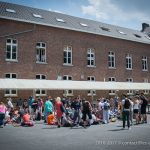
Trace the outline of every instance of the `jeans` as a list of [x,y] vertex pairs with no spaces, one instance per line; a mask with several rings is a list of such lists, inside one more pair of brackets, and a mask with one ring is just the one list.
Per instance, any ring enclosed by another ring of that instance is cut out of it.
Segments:
[[4,125],[4,121],[5,115],[4,113],[0,113],[0,126]]
[[[77,120],[77,124],[79,124],[80,121],[80,110],[79,109],[75,110],[74,114],[73,121],[75,124],[76,120]],[[77,120],[78,119],[78,120]]]
[[125,128],[125,123],[127,119],[127,125],[129,129],[130,125],[130,111],[126,111],[128,110],[124,111],[123,111],[122,115],[123,119],[123,128]]
[[103,123],[106,123],[104,124],[109,123],[109,111],[107,110],[103,110]]

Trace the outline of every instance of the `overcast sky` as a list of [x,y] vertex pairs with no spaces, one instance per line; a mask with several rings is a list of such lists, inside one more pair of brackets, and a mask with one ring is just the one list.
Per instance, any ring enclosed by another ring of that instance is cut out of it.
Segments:
[[92,20],[96,20],[101,22],[115,25],[123,27],[130,28],[138,30],[141,30],[141,24],[144,22],[150,24],[150,0],[1,0],[1,1],[14,3],[29,6],[48,10],[55,11],[78,17],[92,19]]

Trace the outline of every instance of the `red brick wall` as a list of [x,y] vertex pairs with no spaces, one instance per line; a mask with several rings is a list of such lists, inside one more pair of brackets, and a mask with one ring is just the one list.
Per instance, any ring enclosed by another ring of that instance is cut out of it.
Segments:
[[[148,57],[148,64],[150,64],[150,45],[124,40],[114,38],[91,34],[56,28],[38,25],[34,26],[33,24],[29,24],[25,23],[12,21],[1,19],[0,24],[0,78],[4,78],[6,73],[17,73],[17,78],[35,79],[35,74],[45,74],[49,80],[53,80],[57,79],[57,75],[59,71],[61,75],[71,75],[73,78],[73,80],[81,80],[81,75],[84,75],[85,80],[87,80],[87,76],[95,76],[96,81],[103,81],[104,79],[108,80],[108,77],[116,77],[117,81],[126,81],[127,78],[133,78],[134,82],[143,82],[143,79],[146,78],[150,80],[150,71],[144,72],[142,71],[141,58],[143,55]],[[18,43],[18,62],[6,62],[5,58],[6,38],[13,38],[17,39]],[[47,64],[36,64],[36,43],[39,42],[46,42]],[[63,66],[63,46],[68,45],[72,46],[73,52],[73,66]],[[94,48],[96,55],[96,68],[87,68],[86,54],[88,48]],[[116,65],[116,69],[108,69],[108,62],[107,64],[109,50],[115,52]],[[125,57],[127,53],[131,54],[133,59],[133,70],[130,71],[125,69]],[[33,29],[33,32],[28,32],[21,34],[16,34],[8,36],[3,36],[5,35],[12,34],[16,32],[26,31]],[[101,91],[96,93],[100,96]],[[19,96],[22,96],[22,92],[20,92]],[[83,92],[85,97],[87,92]],[[62,91],[57,92],[62,94]],[[106,94],[108,92],[102,92]],[[29,94],[25,94],[24,98],[25,96]]]

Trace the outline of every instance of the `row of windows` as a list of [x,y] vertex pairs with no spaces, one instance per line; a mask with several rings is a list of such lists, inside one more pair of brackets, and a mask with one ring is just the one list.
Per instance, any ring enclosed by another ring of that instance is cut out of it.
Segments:
[[[17,53],[18,45],[17,40],[13,39],[7,39],[6,46],[6,60],[9,61],[17,61]],[[39,63],[46,63],[46,44],[42,42],[38,42],[36,45],[36,62]],[[63,56],[64,57],[63,60],[64,65],[72,65],[72,47],[70,46],[65,46],[63,52],[64,53]],[[91,48],[87,50],[87,66],[90,67],[94,67],[96,66],[95,61],[95,50]],[[113,51],[109,51],[111,52],[108,52],[108,67],[110,68],[114,68],[116,67],[115,54]],[[125,60],[126,58],[126,69],[131,70],[132,70],[133,65],[132,62],[132,55],[128,54],[127,53]],[[142,56],[142,70],[144,71],[148,71],[148,60],[147,56]]]
[[[107,32],[111,32],[111,29],[107,26],[105,26],[99,25],[99,28],[103,31]],[[32,13],[32,16],[36,18],[41,19],[43,20],[44,18],[41,14],[37,13],[39,14]],[[5,11],[9,13],[13,13],[13,14],[17,13],[17,11],[13,9],[8,8],[7,7]],[[63,23],[67,23],[67,21],[66,20],[62,18],[57,18],[56,16],[55,20],[56,18],[56,21],[65,24]],[[80,25],[84,28],[90,27],[86,22],[85,24],[85,20],[84,22],[79,22],[79,26]],[[128,34],[123,31],[124,30],[117,29],[115,30],[122,35],[126,36]],[[136,33],[131,33],[137,38],[142,38],[142,37],[141,33],[140,35]],[[150,37],[146,35],[143,36],[150,40]]]
[[[17,95],[17,90],[13,89],[14,90],[7,89],[5,92],[5,96],[13,95]],[[17,77],[18,76],[14,73],[7,73],[6,75],[5,73],[5,78],[16,79]],[[46,90],[43,90],[40,89],[36,90],[36,96],[46,95]],[[45,80],[46,78],[46,76],[42,74],[37,74],[36,77],[36,79]],[[64,96],[71,95],[73,95],[73,90],[64,90]],[[63,78],[63,80],[72,80],[72,76],[66,75],[64,75]],[[90,90],[89,92],[88,90],[88,95],[96,95],[96,91],[94,90]],[[95,77],[93,76],[88,76],[87,79],[89,81],[95,81]],[[108,80],[110,82],[115,82],[116,80],[116,78],[114,77],[109,77]],[[125,81],[129,82],[133,82],[133,78],[127,78],[127,80]],[[117,92],[113,90],[110,90],[109,92],[110,94],[114,94]],[[133,90],[129,90],[128,92],[129,94],[133,94]],[[148,83],[148,79],[144,79],[144,82],[147,83]],[[147,92],[148,94],[148,91],[144,92],[146,93]]]

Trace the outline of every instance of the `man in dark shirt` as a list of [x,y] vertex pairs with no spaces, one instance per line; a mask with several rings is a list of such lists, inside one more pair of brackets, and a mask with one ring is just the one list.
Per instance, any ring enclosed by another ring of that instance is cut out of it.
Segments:
[[[80,121],[80,109],[81,109],[81,103],[80,103],[80,99],[79,98],[75,98],[75,101],[72,102],[72,104],[71,104],[71,108],[73,108],[74,109],[74,117],[73,117],[73,123],[74,125],[76,124],[78,126]],[[76,124],[76,120],[77,120],[77,124]],[[78,120],[77,119],[78,119]]]
[[147,119],[146,108],[148,104],[148,100],[145,96],[144,93],[141,93],[140,97],[141,101],[141,111],[142,123],[147,123]]

